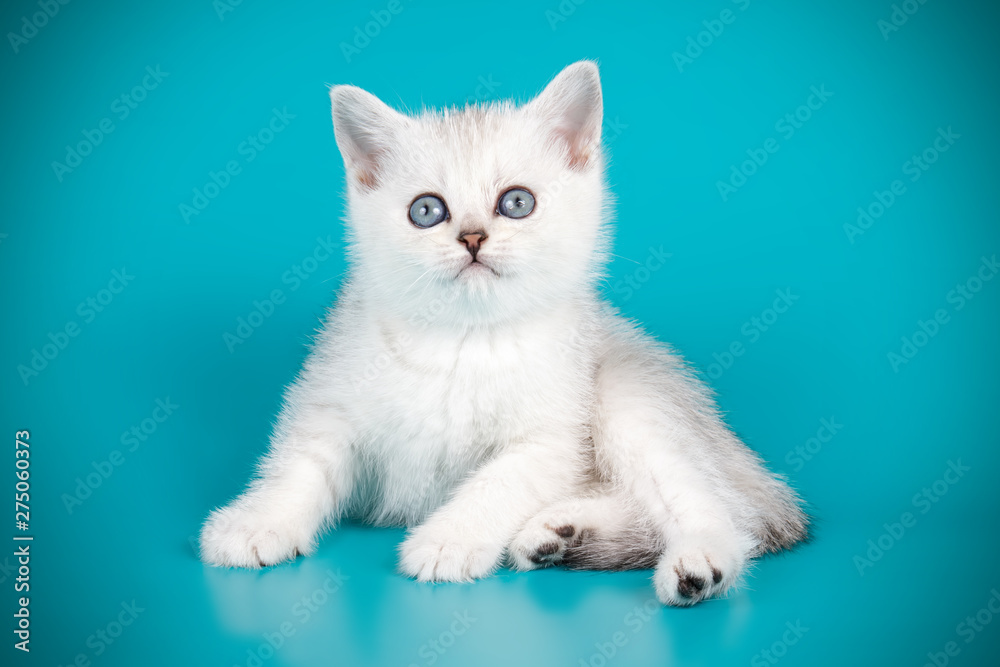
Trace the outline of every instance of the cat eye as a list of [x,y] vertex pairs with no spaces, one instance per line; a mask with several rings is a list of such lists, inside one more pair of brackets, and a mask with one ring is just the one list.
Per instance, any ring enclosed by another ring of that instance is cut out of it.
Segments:
[[535,202],[533,195],[527,190],[522,188],[513,188],[504,193],[498,201],[497,208],[498,213],[507,217],[516,219],[528,216],[533,210]]
[[420,196],[412,202],[409,211],[409,219],[416,226],[420,228],[430,228],[444,221],[448,218],[448,210],[444,201],[435,195],[427,194]]

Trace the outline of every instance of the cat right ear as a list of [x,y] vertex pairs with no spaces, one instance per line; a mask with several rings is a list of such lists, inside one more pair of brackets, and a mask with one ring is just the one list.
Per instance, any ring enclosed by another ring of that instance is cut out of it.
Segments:
[[602,94],[597,63],[584,60],[565,67],[526,108],[540,115],[549,127],[555,140],[565,143],[570,168],[584,170],[601,150],[601,128],[603,115]]
[[405,126],[407,118],[389,107],[375,96],[355,86],[339,85],[331,88],[332,115],[336,140],[343,157],[349,176],[355,178],[360,186],[370,189],[377,185],[382,164],[397,132]]

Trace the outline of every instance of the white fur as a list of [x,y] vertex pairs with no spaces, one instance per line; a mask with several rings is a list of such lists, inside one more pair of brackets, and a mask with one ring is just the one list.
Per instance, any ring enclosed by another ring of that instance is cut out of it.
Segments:
[[[686,605],[734,586],[752,556],[776,547],[765,538],[772,526],[798,539],[806,526],[796,498],[722,423],[707,391],[674,355],[600,301],[595,286],[605,263],[610,216],[600,141],[602,102],[597,66],[582,61],[565,69],[539,96],[523,107],[503,104],[411,116],[397,113],[361,89],[341,85],[331,90],[336,137],[347,167],[351,272],[297,381],[289,389],[268,453],[245,494],[210,515],[202,534],[202,558],[214,565],[256,567],[312,552],[320,532],[347,513],[380,525],[412,526],[401,548],[400,569],[419,580],[464,581],[490,574],[506,557],[519,569],[559,561],[572,544],[605,563],[599,545],[636,549],[659,560],[653,583],[662,602]],[[443,197],[452,217],[431,229],[418,229],[407,220],[410,203],[424,192]],[[513,186],[527,187],[537,198],[533,214],[516,221],[496,214],[497,198]],[[478,230],[488,233],[475,267],[458,234]],[[712,581],[714,567],[723,579],[685,595],[683,576]],[[532,561],[532,550],[555,541],[557,551]],[[562,521],[576,526],[572,540],[552,532]]]

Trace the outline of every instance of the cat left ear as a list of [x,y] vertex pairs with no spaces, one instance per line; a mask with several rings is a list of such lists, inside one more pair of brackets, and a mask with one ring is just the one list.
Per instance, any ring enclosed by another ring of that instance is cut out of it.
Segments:
[[603,118],[602,94],[598,68],[593,61],[579,61],[563,69],[527,107],[535,113],[539,113],[550,127],[555,138],[567,144],[569,164],[572,168],[581,170],[586,168],[600,151],[601,129]]
[[394,110],[370,93],[354,86],[340,85],[330,89],[335,137],[350,176],[355,177],[361,186],[371,189],[378,184],[382,163],[393,143],[393,138],[406,124],[408,118]]

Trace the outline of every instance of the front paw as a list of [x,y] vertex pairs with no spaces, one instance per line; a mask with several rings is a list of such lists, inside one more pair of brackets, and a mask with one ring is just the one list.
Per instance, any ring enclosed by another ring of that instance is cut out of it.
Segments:
[[458,528],[429,524],[425,524],[415,529],[400,547],[400,569],[403,573],[420,581],[468,582],[489,575],[496,567],[503,553],[503,546],[480,541]]
[[314,549],[313,535],[292,518],[277,516],[264,511],[255,510],[251,504],[239,499],[227,506],[213,511],[205,522],[200,538],[200,554],[203,562],[212,565],[230,567],[258,568],[272,565],[291,559],[300,554],[308,556]]
[[689,535],[669,541],[667,548],[657,564],[653,580],[658,599],[665,604],[675,606],[688,606],[709,598],[723,595],[736,585],[745,567],[746,559],[737,537],[719,536]]

